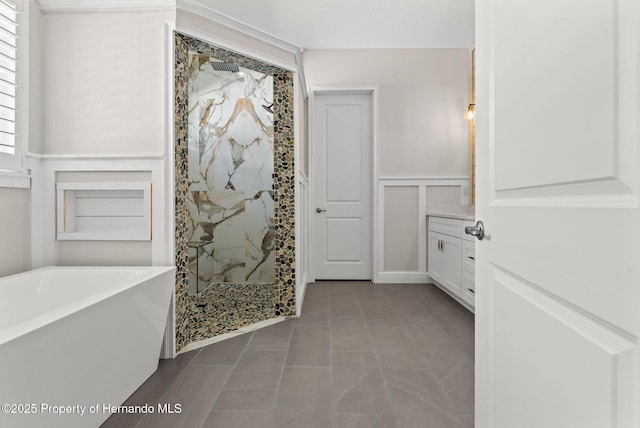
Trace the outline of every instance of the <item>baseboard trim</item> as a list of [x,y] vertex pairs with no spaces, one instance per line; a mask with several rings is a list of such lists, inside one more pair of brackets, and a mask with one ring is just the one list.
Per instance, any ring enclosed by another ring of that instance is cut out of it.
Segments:
[[374,278],[373,282],[379,284],[427,284],[433,282],[428,274],[423,272],[379,272]]

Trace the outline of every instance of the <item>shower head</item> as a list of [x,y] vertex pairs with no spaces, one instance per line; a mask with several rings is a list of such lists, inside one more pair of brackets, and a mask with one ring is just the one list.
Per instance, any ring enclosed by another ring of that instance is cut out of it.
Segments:
[[239,68],[236,64],[225,62],[210,62],[211,66],[212,67],[214,71],[225,71],[234,73],[239,72]]
[[266,105],[262,105],[263,108],[268,112],[273,114],[274,113],[272,109],[272,108],[274,104],[275,103],[273,103],[268,106]]

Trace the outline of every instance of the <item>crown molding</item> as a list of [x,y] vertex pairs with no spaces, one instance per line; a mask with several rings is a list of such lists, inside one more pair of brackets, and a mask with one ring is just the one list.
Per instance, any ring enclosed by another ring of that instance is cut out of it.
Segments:
[[223,25],[249,36],[262,41],[286,51],[295,54],[301,50],[298,47],[275,36],[265,32],[257,28],[242,22],[230,16],[219,12],[214,9],[195,0],[176,0],[177,8],[196,14],[212,21]]
[[110,11],[127,10],[142,10],[176,8],[176,0],[32,0],[35,1],[43,13],[68,12]]

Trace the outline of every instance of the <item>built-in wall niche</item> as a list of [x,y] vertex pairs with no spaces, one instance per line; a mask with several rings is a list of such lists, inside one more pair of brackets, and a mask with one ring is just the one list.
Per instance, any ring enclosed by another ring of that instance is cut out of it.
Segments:
[[151,182],[58,182],[56,186],[57,190],[57,239],[62,240],[147,241],[151,240]]

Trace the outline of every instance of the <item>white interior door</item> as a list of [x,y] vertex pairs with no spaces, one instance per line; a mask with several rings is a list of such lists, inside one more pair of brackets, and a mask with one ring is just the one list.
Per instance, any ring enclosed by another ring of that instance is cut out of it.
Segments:
[[639,363],[640,309],[639,111],[640,97],[640,16],[638,0],[476,0],[477,111],[477,218],[485,223],[487,237],[477,242],[476,289],[476,426],[482,428],[575,428],[640,427]]
[[318,94],[314,97],[313,120],[313,159],[314,219],[315,279],[372,279],[372,94],[327,94]]

